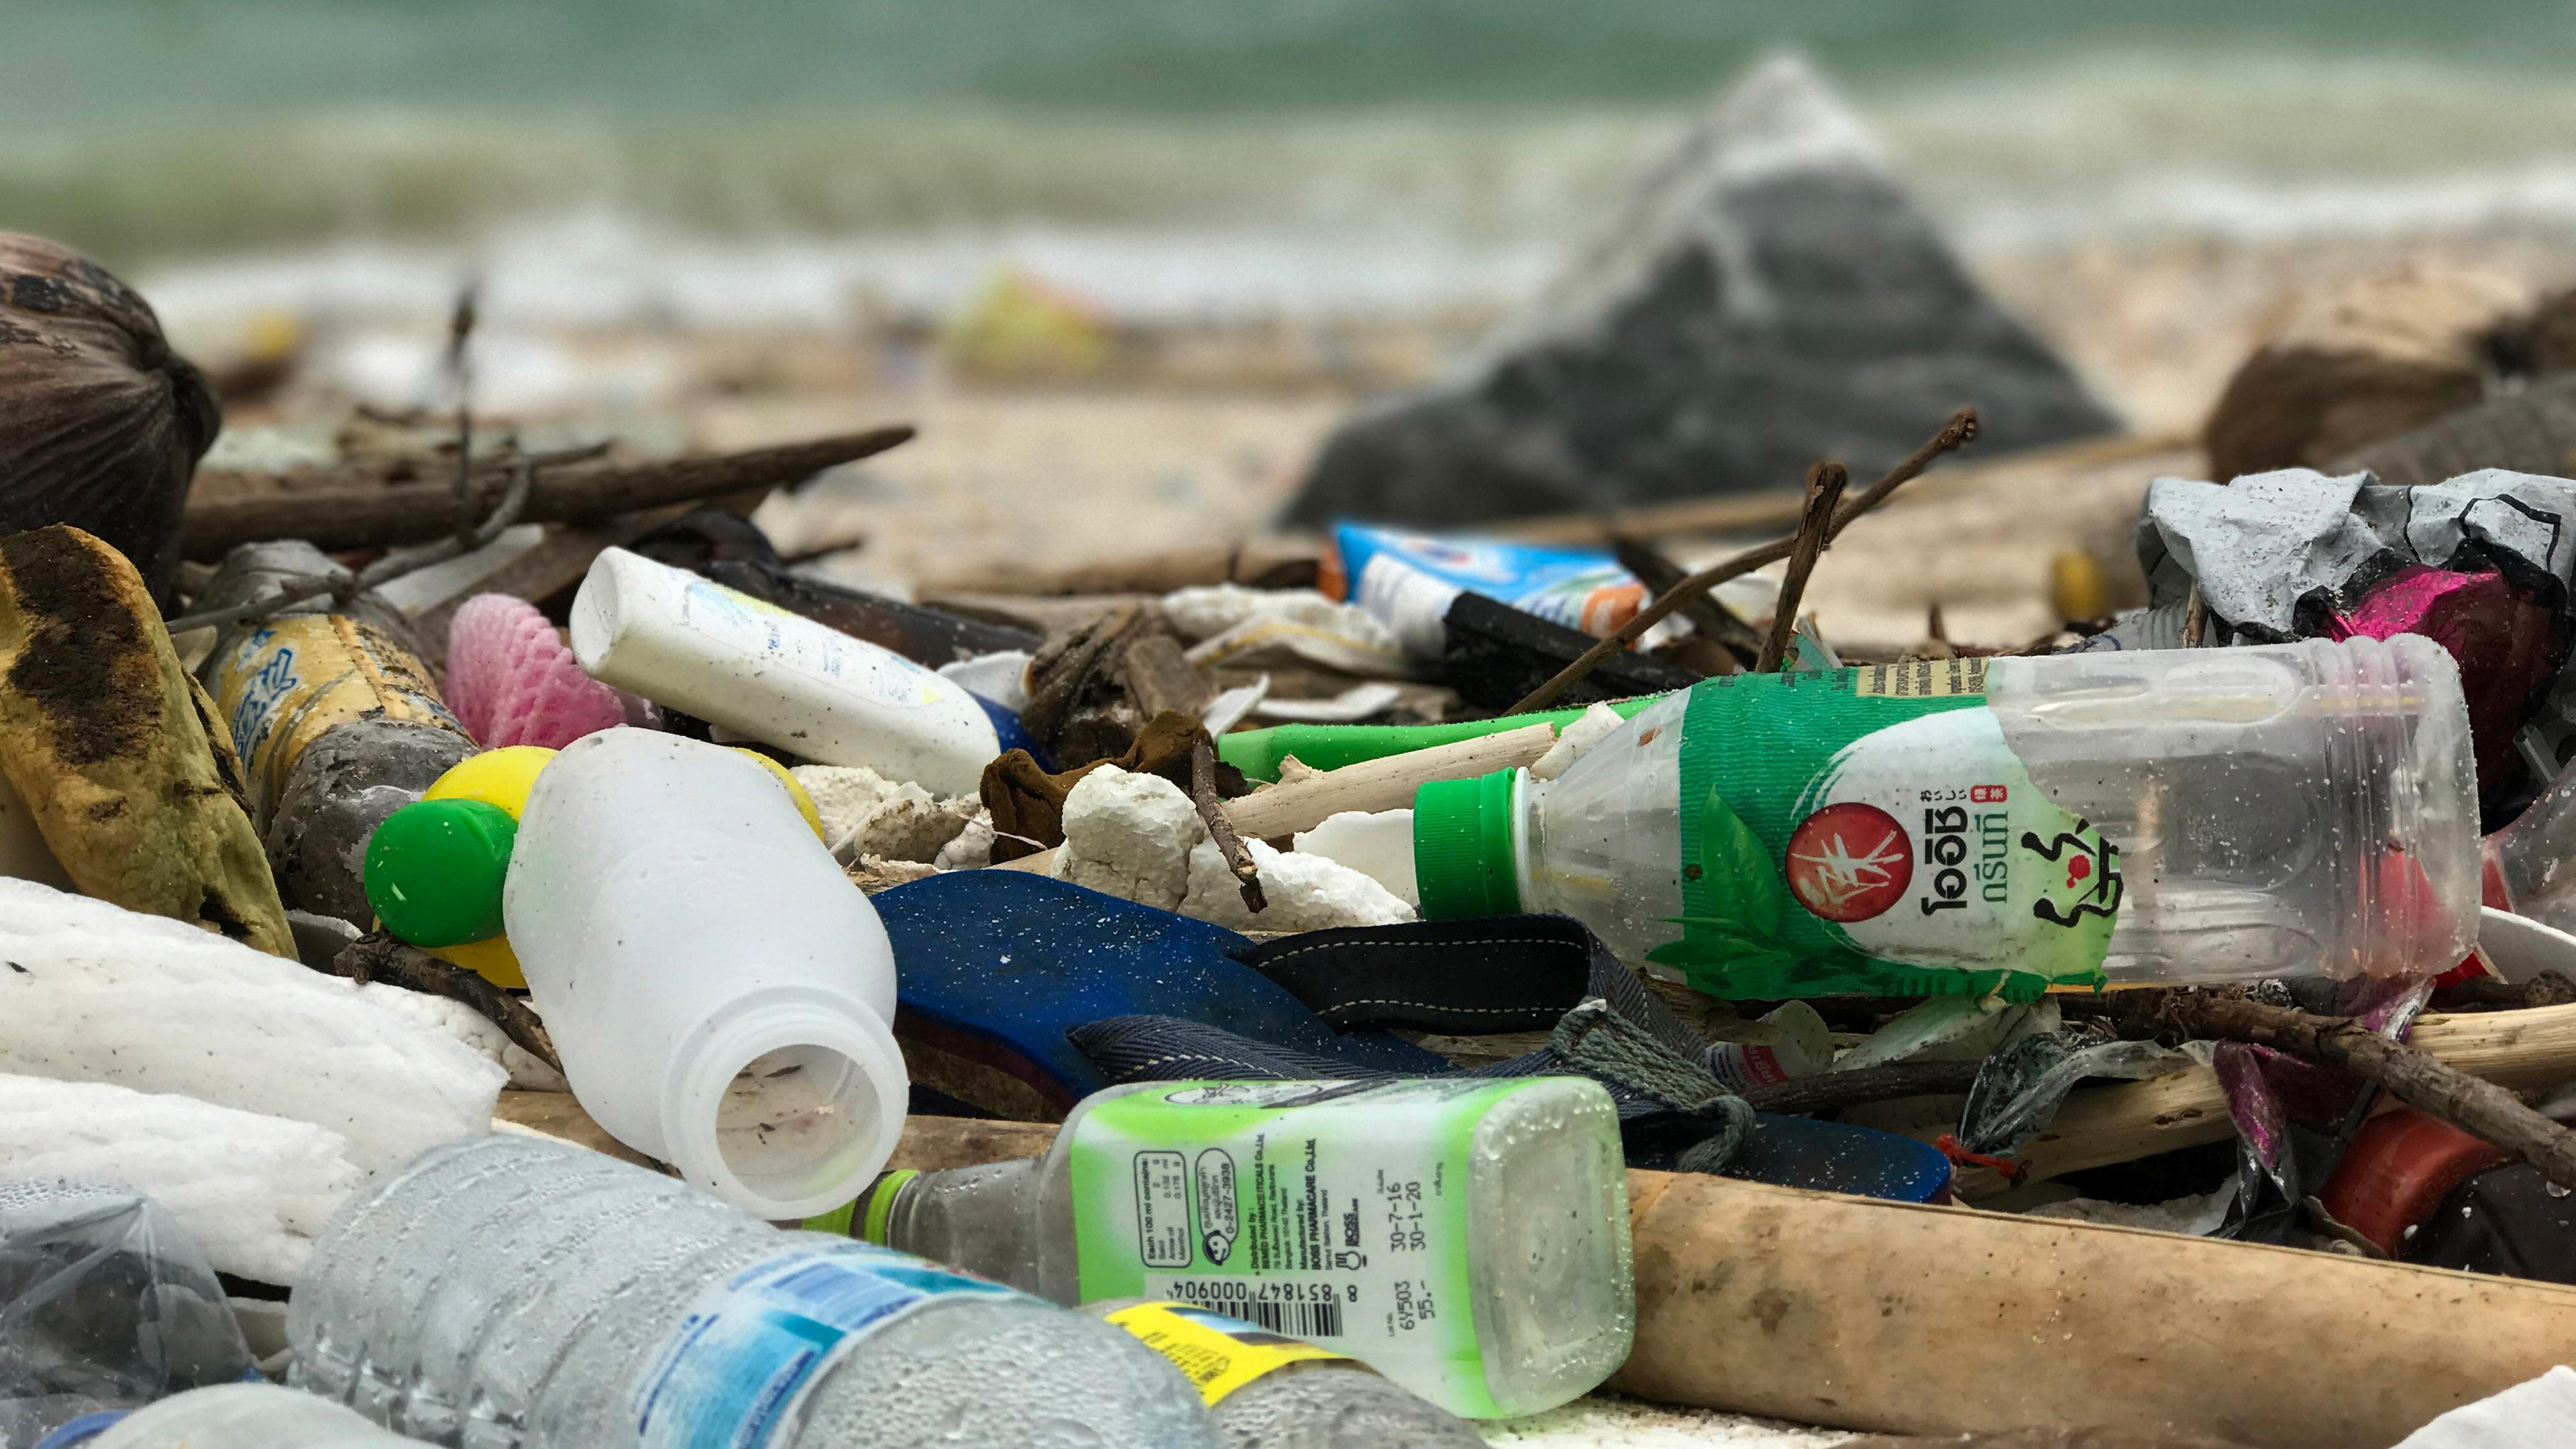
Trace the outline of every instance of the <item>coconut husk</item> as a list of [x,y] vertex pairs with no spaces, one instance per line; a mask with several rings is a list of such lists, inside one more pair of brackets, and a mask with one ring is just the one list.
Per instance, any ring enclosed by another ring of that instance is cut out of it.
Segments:
[[148,303],[101,266],[60,244],[32,236],[0,233],[0,439],[0,534],[68,523],[102,540],[134,563],[155,602],[167,602],[177,565],[181,514],[195,467],[220,430],[220,410],[201,372],[171,350]]
[[243,802],[241,766],[214,720],[212,702],[181,665],[135,565],[101,539],[75,528],[58,526],[0,536],[0,771],[26,802],[48,846],[80,892],[132,909],[182,920],[292,960],[297,955],[275,883]]

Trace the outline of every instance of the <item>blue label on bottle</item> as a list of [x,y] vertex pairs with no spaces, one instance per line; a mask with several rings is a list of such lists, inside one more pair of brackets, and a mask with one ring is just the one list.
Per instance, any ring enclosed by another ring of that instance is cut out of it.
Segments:
[[797,1248],[742,1269],[700,1297],[629,1394],[639,1449],[768,1449],[791,1439],[807,1393],[841,1357],[874,1332],[937,1299],[961,1296],[1016,1297],[1014,1290],[875,1245],[849,1242]]

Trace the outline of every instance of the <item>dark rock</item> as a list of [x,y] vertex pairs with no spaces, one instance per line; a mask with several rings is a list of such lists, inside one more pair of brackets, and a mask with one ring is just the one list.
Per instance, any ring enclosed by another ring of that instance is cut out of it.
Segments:
[[2092,435],[2120,425],[2040,342],[1987,298],[1887,172],[1854,120],[1800,62],[1771,61],[1738,86],[1647,182],[1605,242],[1553,289],[1534,320],[1463,380],[1357,417],[1329,439],[1287,521],[1311,526],[1342,515],[1436,527],[1531,513],[1591,509],[1742,490],[1793,487],[1813,460],[1832,455],[1866,480],[1908,454],[1963,404],[1978,408],[1989,450],[2007,450]]

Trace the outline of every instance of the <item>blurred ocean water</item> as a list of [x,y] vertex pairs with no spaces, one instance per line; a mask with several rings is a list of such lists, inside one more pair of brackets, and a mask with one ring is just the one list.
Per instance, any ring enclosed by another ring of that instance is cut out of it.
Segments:
[[498,266],[563,315],[803,312],[859,291],[894,308],[939,308],[1003,265],[1027,265],[1125,310],[1172,313],[1436,305],[1524,295],[1728,80],[1769,49],[1798,46],[1837,82],[1912,187],[1970,248],[2004,250],[2173,233],[2263,239],[2504,227],[2576,231],[2576,7],[2553,3],[2273,0],[2255,6],[2183,0],[1823,0],[1768,4],[1670,0],[130,0],[0,0],[0,226],[53,234],[204,298],[320,288],[334,301],[404,307],[445,293],[459,264]]

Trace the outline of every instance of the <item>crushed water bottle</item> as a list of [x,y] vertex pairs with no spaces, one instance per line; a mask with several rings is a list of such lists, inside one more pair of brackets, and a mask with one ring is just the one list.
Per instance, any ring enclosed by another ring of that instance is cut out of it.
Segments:
[[1123,1333],[994,1284],[849,1239],[780,1231],[687,1184],[559,1143],[496,1135],[441,1145],[342,1210],[323,1231],[290,1301],[287,1332],[297,1356],[290,1383],[351,1405],[385,1427],[452,1449],[643,1449],[719,1443],[739,1449],[888,1449],[986,1444],[1052,1449],[1215,1449],[1221,1442],[1200,1400],[1168,1363]]

